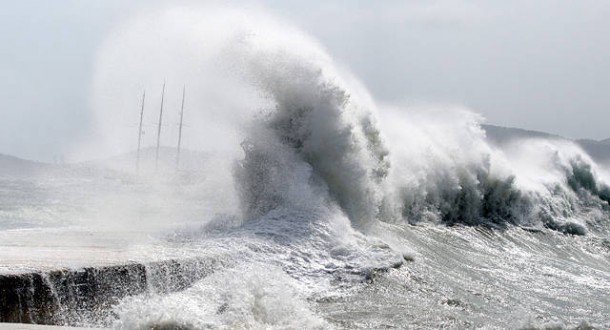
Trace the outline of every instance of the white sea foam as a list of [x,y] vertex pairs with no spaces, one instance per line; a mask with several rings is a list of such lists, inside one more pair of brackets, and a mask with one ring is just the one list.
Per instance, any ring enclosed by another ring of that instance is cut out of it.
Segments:
[[[313,309],[315,299],[355,292],[380,273],[413,258],[412,250],[394,233],[393,224],[426,223],[507,228],[514,226],[548,228],[569,234],[607,233],[610,192],[595,163],[573,143],[540,139],[514,142],[501,146],[490,144],[480,124],[485,120],[469,109],[431,105],[402,107],[377,103],[358,80],[334,61],[314,39],[262,11],[210,6],[164,8],[136,16],[118,28],[102,46],[96,63],[92,100],[99,134],[75,150],[74,157],[86,157],[88,151],[117,153],[133,149],[133,125],[138,120],[139,94],[147,89],[146,131],[155,129],[147,123],[157,119],[160,99],[154,94],[166,80],[166,122],[175,122],[183,84],[187,86],[186,116],[189,127],[184,142],[188,148],[204,150],[208,156],[200,178],[178,186],[173,176],[150,171],[137,177],[155,198],[143,204],[168,205],[157,213],[171,220],[187,217],[186,225],[163,236],[167,242],[205,247],[208,243],[225,252],[235,268],[226,267],[183,291],[166,295],[144,295],[124,299],[116,308],[116,326],[126,328],[157,326],[260,328],[323,328],[332,326]],[[139,196],[130,194],[101,200],[97,213],[124,220]],[[190,204],[206,205],[197,212],[180,213],[183,193]],[[168,146],[174,143],[175,127],[164,126],[161,141]],[[444,299],[443,306],[457,307],[461,302]],[[154,134],[145,134],[145,145],[152,145]],[[430,241],[423,237],[419,250],[425,250]],[[484,253],[488,245],[476,246]]]
[[237,164],[214,169],[214,176],[226,179],[206,189],[215,190],[221,185],[236,187],[236,192],[227,191],[227,198],[241,199],[240,212],[245,218],[256,218],[275,208],[336,203],[351,220],[352,225],[363,230],[376,221],[407,222],[431,221],[449,223],[544,226],[572,232],[569,224],[586,231],[587,225],[580,216],[600,207],[609,196],[607,186],[598,176],[596,166],[586,154],[570,142],[544,141],[514,142],[518,147],[490,145],[480,125],[483,119],[468,109],[434,106],[400,107],[377,104],[359,81],[334,61],[315,40],[291,26],[260,11],[244,11],[233,8],[210,7],[205,9],[177,7],[146,13],[125,24],[105,42],[98,59],[94,99],[103,139],[98,142],[108,147],[125,148],[126,130],[117,127],[117,118],[135,118],[134,103],[139,90],[153,86],[164,78],[174,84],[189,85],[189,123],[192,127],[191,146],[222,152],[224,163]]

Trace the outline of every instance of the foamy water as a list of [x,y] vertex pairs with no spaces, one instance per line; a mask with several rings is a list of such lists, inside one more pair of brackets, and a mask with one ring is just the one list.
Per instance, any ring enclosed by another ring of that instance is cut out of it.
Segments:
[[[154,292],[122,300],[114,309],[113,325],[122,329],[164,325],[188,328],[288,328],[477,327],[502,328],[593,325],[610,327],[607,292],[610,285],[608,232],[610,190],[600,168],[572,142],[540,139],[515,140],[500,146],[489,142],[480,126],[484,119],[469,109],[427,106],[405,107],[377,103],[362,84],[337,62],[311,37],[265,13],[215,8],[171,8],[145,13],[122,25],[103,45],[98,58],[92,99],[102,139],[87,142],[100,152],[128,152],[133,133],[116,124],[118,120],[134,121],[134,96],[164,80],[189,85],[190,148],[206,151],[206,161],[199,166],[176,174],[170,171],[133,174],[133,170],[117,170],[105,175],[80,174],[72,177],[3,181],[1,228],[15,230],[31,227],[91,226],[125,232],[145,232],[154,244],[195,250],[200,257],[211,251],[227,260],[226,266],[184,290],[170,294]],[[77,149],[74,154],[85,155],[90,146]]]

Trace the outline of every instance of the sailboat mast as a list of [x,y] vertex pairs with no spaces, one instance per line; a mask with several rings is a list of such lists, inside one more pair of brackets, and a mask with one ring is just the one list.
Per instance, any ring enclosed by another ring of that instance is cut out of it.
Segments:
[[161,101],[159,117],[158,125],[157,140],[156,150],[155,167],[156,171],[158,168],[159,155],[160,147],[160,140],[162,123],[163,109],[164,98],[165,86],[165,80],[163,84],[163,85]]
[[138,140],[138,144],[136,160],[136,171],[140,170],[139,169],[140,155],[141,148],[142,132],[143,118],[145,99],[145,89],[142,97],[142,101],[140,114],[139,129]]
[[180,118],[179,131],[177,147],[176,160],[176,169],[178,169],[179,165],[180,158],[181,144],[182,137],[183,119],[184,110],[185,94],[185,85],[183,88],[182,102],[181,107]]

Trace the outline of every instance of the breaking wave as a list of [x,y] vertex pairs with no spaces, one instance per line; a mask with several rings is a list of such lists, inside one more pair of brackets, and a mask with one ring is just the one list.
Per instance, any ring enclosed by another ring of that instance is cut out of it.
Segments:
[[[572,234],[582,234],[599,227],[607,215],[610,191],[597,166],[589,157],[571,142],[532,139],[527,142],[516,140],[499,145],[490,143],[480,125],[484,119],[469,110],[428,106],[400,107],[378,104],[352,75],[335,63],[315,40],[267,15],[224,8],[198,11],[177,8],[138,17],[125,33],[111,39],[102,53],[96,83],[100,100],[109,99],[107,86],[117,82],[105,69],[109,61],[113,61],[112,72],[123,66],[140,77],[151,70],[125,60],[117,60],[113,50],[131,42],[135,36],[146,40],[146,31],[171,26],[170,36],[181,34],[180,52],[198,59],[192,62],[177,63],[169,57],[155,67],[165,75],[188,70],[197,72],[207,70],[205,76],[181,77],[185,80],[214,80],[213,84],[192,83],[200,88],[194,96],[202,109],[210,106],[204,96],[214,95],[214,106],[225,106],[221,115],[204,111],[199,122],[208,122],[211,115],[223,130],[212,136],[203,133],[205,140],[224,140],[210,149],[221,147],[230,151],[233,167],[225,170],[240,202],[240,213],[245,220],[258,218],[277,208],[312,208],[337,205],[357,228],[363,231],[374,222],[412,223],[427,222],[503,227],[513,225],[550,228]],[[142,48],[162,53],[171,51],[151,41]],[[108,118],[108,106],[104,108],[99,117]],[[137,49],[126,59],[136,58],[141,50]]]
[[[596,166],[588,156],[571,143],[539,140],[512,142],[516,144],[527,143],[530,147],[524,151],[510,146],[494,146],[488,142],[480,125],[482,119],[468,110],[447,110],[430,114],[423,110],[397,109],[376,105],[364,90],[349,88],[360,84],[342,78],[332,61],[314,62],[286,49],[256,47],[257,39],[253,37],[240,41],[246,44],[244,73],[272,104],[251,121],[242,145],[245,157],[239,161],[235,172],[246,217],[258,217],[278,207],[304,204],[336,203],[356,227],[364,230],[374,221],[405,222],[435,221],[450,225],[458,224],[496,226],[517,225],[549,228],[571,234],[582,234],[605,218],[603,214],[608,208],[608,186],[598,178]],[[435,114],[452,121],[444,123],[434,119]]]
[[464,110],[459,110],[452,113],[443,112],[444,122],[431,119],[433,115],[424,114],[423,118],[395,115],[390,116],[394,131],[390,133],[393,139],[404,141],[415,138],[418,143],[406,142],[398,152],[391,152],[393,168],[389,185],[391,206],[388,212],[394,220],[411,222],[430,221],[451,225],[458,224],[504,227],[513,225],[551,228],[572,234],[584,234],[588,229],[600,228],[607,217],[608,203],[607,192],[609,187],[598,174],[600,170],[592,160],[572,142],[537,139],[515,139],[503,145],[490,143],[481,127],[481,117]]
[[403,107],[376,102],[363,85],[338,63],[312,38],[264,13],[226,8],[173,8],[138,16],[109,39],[100,52],[94,88],[96,114],[104,140],[96,142],[100,150],[118,151],[132,131],[117,129],[116,117],[134,122],[134,103],[127,101],[155,84],[142,85],[141,80],[178,81],[189,86],[188,109],[198,109],[186,114],[193,135],[186,139],[187,147],[206,150],[211,156],[202,183],[196,186],[224,206],[200,228],[174,232],[168,241],[186,243],[205,251],[207,247],[223,250],[233,266],[224,268],[182,292],[165,296],[152,294],[124,299],[116,308],[116,327],[179,328],[231,327],[324,328],[331,327],[311,309],[311,300],[355,288],[373,278],[376,271],[384,271],[414,259],[406,248],[398,244],[389,245],[376,238],[379,228],[396,224],[430,224],[480,226],[501,229],[518,226],[533,231],[547,229],[573,235],[608,233],[610,190],[602,170],[571,141],[517,138],[499,143],[492,143],[481,126],[485,119],[468,109],[425,105]]

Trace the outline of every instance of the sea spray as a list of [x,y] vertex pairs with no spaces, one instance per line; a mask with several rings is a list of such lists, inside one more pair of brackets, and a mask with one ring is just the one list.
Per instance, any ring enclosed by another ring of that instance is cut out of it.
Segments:
[[[557,324],[568,327],[586,319],[607,328],[609,278],[609,190],[600,168],[573,143],[556,139],[511,139],[491,144],[480,124],[485,120],[469,109],[441,106],[400,106],[377,103],[362,85],[328,55],[316,40],[262,12],[208,6],[171,8],[145,13],[123,24],[101,48],[95,71],[93,106],[103,146],[116,153],[132,149],[141,93],[145,88],[153,103],[163,79],[167,78],[167,122],[175,121],[184,83],[189,90],[189,114],[184,146],[202,151],[202,164],[174,173],[174,149],[161,148],[161,158],[171,159],[171,170],[134,172],[133,162],[127,155],[128,167],[102,173],[88,168],[68,181],[46,182],[51,188],[29,190],[12,201],[39,204],[32,196],[44,195],[57,211],[56,199],[69,200],[59,217],[86,228],[71,235],[62,235],[63,229],[43,231],[45,248],[81,239],[104,257],[111,251],[133,251],[159,261],[127,276],[142,274],[138,285],[120,285],[130,295],[90,296],[101,299],[102,307],[88,306],[92,310],[105,312],[112,303],[112,325],[119,328],[375,328],[400,327],[429,328],[516,327],[528,318],[536,320],[532,325]],[[81,282],[64,286],[69,294],[95,285]],[[64,308],[59,313],[85,315],[81,308]],[[30,209],[10,206],[3,211],[10,215]],[[106,229],[110,242],[100,241],[95,233]],[[162,144],[174,145],[170,126]],[[124,283],[115,275],[103,280],[114,285]],[[91,325],[105,326],[109,320],[95,319]],[[144,145],[149,145],[155,138],[145,134]],[[7,240],[19,231],[3,233]],[[100,154],[105,148],[87,147]]]
[[[419,107],[400,107],[378,104],[352,75],[335,62],[315,40],[294,28],[261,12],[247,12],[232,8],[201,10],[175,8],[135,17],[133,24],[122,27],[127,31],[111,39],[101,53],[96,84],[100,100],[127,97],[124,90],[102,88],[107,85],[136,85],[134,78],[122,76],[120,83],[106,69],[123,67],[136,77],[157,76],[147,67],[132,64],[131,59],[143,50],[136,47],[120,49],[130,57],[118,58],[112,50],[137,38],[144,49],[169,56],[159,56],[155,68],[172,76],[172,80],[184,80],[197,87],[192,103],[201,111],[194,111],[192,125],[194,130],[211,154],[221,155],[223,164],[235,164],[214,169],[213,177],[222,178],[201,189],[220,191],[219,186],[236,187],[235,192],[223,188],[224,199],[240,201],[233,213],[241,213],[246,220],[256,219],[277,208],[316,208],[311,205],[337,205],[362,232],[377,221],[400,223],[435,222],[447,224],[485,225],[504,228],[509,225],[546,227],[572,233],[584,233],[588,225],[601,221],[598,210],[607,204],[607,188],[591,159],[572,143],[540,140],[513,143],[528,145],[523,148],[489,144],[480,125],[485,120],[468,109],[433,106]],[[177,50],[156,43],[147,31],[156,31],[176,43]],[[98,113],[108,123],[109,111],[128,111],[120,106]],[[188,60],[174,61],[173,53],[187,54]],[[568,223],[584,230],[562,230]],[[180,33],[180,38],[172,40],[174,33]]]
[[[370,111],[351,99],[346,88],[340,87],[339,83],[326,76],[326,68],[310,62],[295,54],[290,54],[284,51],[270,51],[266,49],[247,55],[253,61],[246,64],[250,74],[256,78],[256,83],[272,101],[274,108],[268,110],[256,122],[258,130],[266,130],[273,140],[262,143],[276,143],[282,146],[268,148],[279,153],[283,148],[295,154],[293,162],[303,162],[312,170],[312,178],[304,178],[311,183],[321,184],[330,192],[330,197],[338,203],[348,215],[356,226],[364,226],[377,218],[381,197],[378,185],[383,181],[390,166],[386,158],[387,151],[380,138],[380,134]],[[247,160],[262,147],[260,143],[247,141],[245,151]],[[268,152],[264,155],[272,171],[275,156]],[[258,157],[264,156],[259,151]],[[245,47],[248,52],[251,47]]]
[[596,165],[588,156],[571,142],[539,139],[516,140],[507,145],[500,147],[490,144],[480,126],[481,118],[469,111],[463,110],[444,111],[423,107],[417,108],[410,107],[400,112],[391,108],[381,112],[385,116],[383,131],[400,144],[390,144],[393,167],[388,181],[386,197],[395,217],[401,213],[402,219],[411,222],[429,221],[453,224],[500,226],[512,225],[545,227],[573,234],[584,234],[583,218],[589,223],[602,221],[597,210],[607,209],[606,194],[607,185],[598,177]]
[[[299,328],[332,327],[319,313],[336,301],[378,288],[383,300],[370,302],[367,295],[354,303],[350,298],[336,310],[326,309],[325,319],[343,313],[348,328],[353,317],[371,319],[376,304],[397,309],[391,316],[424,319],[419,301],[426,302],[424,311],[443,309],[438,315],[453,315],[451,309],[469,312],[471,296],[484,301],[481,308],[503,308],[503,296],[486,297],[487,290],[504,293],[504,288],[474,288],[472,296],[458,292],[469,283],[469,271],[485,286],[489,277],[512,280],[509,275],[493,273],[509,254],[516,268],[526,256],[534,233],[547,232],[551,238],[571,239],[571,235],[596,234],[608,229],[608,191],[596,165],[574,143],[541,139],[509,141],[502,145],[490,144],[481,125],[485,119],[466,108],[440,106],[400,106],[377,103],[359,81],[332,59],[314,39],[262,12],[213,7],[201,9],[170,8],[136,17],[108,39],[99,55],[94,86],[97,118],[109,148],[130,148],[124,145],[133,132],[117,133],[117,118],[137,115],[137,104],[127,101],[168,78],[168,100],[172,99],[172,84],[189,88],[189,127],[184,141],[187,147],[205,150],[208,157],[198,185],[173,187],[178,191],[200,189],[201,214],[189,213],[189,224],[164,236],[167,244],[188,246],[205,256],[210,250],[221,254],[228,265],[167,295],[152,292],[123,300],[116,308],[115,327],[256,327]],[[394,301],[385,294],[398,292],[420,299],[408,309],[399,310],[409,299]],[[389,289],[383,286],[386,279],[378,274],[399,277],[397,284]],[[440,326],[457,323],[443,323],[434,317],[419,324]],[[350,314],[350,307],[362,305],[361,314]],[[476,262],[462,258],[469,253],[483,259]],[[445,288],[443,283],[456,283],[455,288]],[[396,268],[415,259],[409,267]]]
[[[197,283],[192,287],[182,292],[165,296],[141,297],[128,298],[115,308],[120,318],[113,326],[122,329],[151,328],[192,329],[213,328],[256,328],[279,329],[293,328],[320,329],[329,328],[328,324],[310,310],[298,287],[299,283],[284,273],[281,269],[263,265],[250,265],[231,269],[222,270]],[[150,302],[157,300],[156,305]]]

